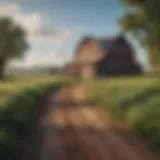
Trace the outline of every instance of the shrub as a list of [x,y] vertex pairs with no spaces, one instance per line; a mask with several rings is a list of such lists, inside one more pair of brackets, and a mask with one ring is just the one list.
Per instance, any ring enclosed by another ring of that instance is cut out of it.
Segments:
[[150,80],[145,80],[144,78],[140,84],[140,78],[138,84],[135,79],[133,82],[132,79],[127,79],[123,81],[115,80],[110,82],[108,81],[102,81],[103,83],[98,82],[91,90],[91,94],[92,99],[96,101],[99,105],[100,106],[110,114],[117,117],[121,120],[123,120],[129,124],[132,130],[142,137],[148,141],[152,148],[156,149],[160,149],[160,93],[160,84],[155,81],[157,83],[151,83],[151,78],[150,76]]
[[46,93],[48,92],[52,92],[53,93],[57,91],[63,84],[64,83],[52,83],[54,84],[40,85],[30,88],[26,88],[20,91],[10,98],[7,102],[8,103],[2,104],[5,106],[1,106],[0,117],[0,159],[4,159],[7,160],[12,159],[16,159],[16,151],[21,148],[21,144],[24,137],[28,135],[30,132],[26,125],[28,121],[29,120],[33,118],[36,113],[36,106],[40,105],[41,101]]

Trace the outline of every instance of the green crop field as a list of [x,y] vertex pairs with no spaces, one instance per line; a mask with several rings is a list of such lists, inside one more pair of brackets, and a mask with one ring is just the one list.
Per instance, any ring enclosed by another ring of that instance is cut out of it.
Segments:
[[0,81],[0,104],[4,103],[4,101],[8,100],[8,98],[14,94],[16,92],[17,92],[26,87],[26,88],[32,86],[39,84],[54,82],[54,81],[58,78],[54,76],[42,77],[37,77],[31,76],[33,77],[26,76],[24,77],[15,77],[11,79],[4,81]]
[[66,76],[60,75],[55,75],[53,76],[17,76],[13,77],[10,79],[2,81],[0,81],[0,106],[1,108],[1,104],[9,100],[8,99],[8,98],[20,91],[24,88],[26,88],[38,85],[38,86],[42,84],[47,84],[55,82],[68,81],[66,80],[70,81],[73,79],[71,78]]
[[[118,118],[128,124],[134,132],[141,136],[148,141],[153,148],[160,149],[160,83],[160,79],[156,77],[126,77],[128,78],[120,77],[114,77],[110,78],[97,78],[92,81],[87,82],[92,86],[89,92],[90,98],[96,102],[105,111],[113,116],[113,117]],[[56,75],[54,76],[16,76],[9,80],[3,81],[0,82],[0,158],[5,160],[10,159],[17,159],[15,154],[21,145],[21,141],[29,132],[26,126],[26,122],[33,117],[36,111],[34,106],[39,105],[40,101],[45,94],[45,93],[49,91],[56,92],[62,85],[79,81],[80,80],[62,75]],[[81,81],[82,83],[87,81]]]
[[26,125],[28,122],[28,120],[31,120],[37,112],[36,107],[38,105],[40,105],[41,101],[46,93],[51,91],[52,93],[56,92],[59,88],[66,84],[70,83],[75,80],[71,78],[70,77],[57,75],[58,76],[40,76],[36,77],[36,76],[15,77],[9,80],[3,81],[0,82],[0,159],[5,159],[3,160],[12,159],[17,159],[16,156],[16,151],[21,149],[20,148],[22,147],[21,142],[27,135],[27,134],[31,132],[29,131]]
[[116,118],[118,118],[128,124],[131,128],[135,132],[143,138],[147,140],[154,149],[160,149],[160,79],[155,77],[130,77],[126,78],[114,78],[96,79],[93,84],[89,93],[92,100],[94,100],[101,107],[110,114]]

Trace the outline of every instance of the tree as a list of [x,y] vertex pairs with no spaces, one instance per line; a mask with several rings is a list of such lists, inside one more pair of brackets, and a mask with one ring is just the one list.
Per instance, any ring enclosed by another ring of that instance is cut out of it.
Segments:
[[120,20],[120,24],[125,32],[128,32],[134,35],[145,48],[149,55],[150,64],[154,67],[154,66],[158,66],[160,63],[160,17],[159,19],[160,11],[160,0],[121,0],[122,4],[128,9],[125,13]]
[[18,58],[23,56],[25,52],[28,47],[25,37],[25,33],[22,27],[14,22],[11,18],[6,18],[0,18],[0,78],[3,78],[4,76],[4,71],[8,61],[14,58]]

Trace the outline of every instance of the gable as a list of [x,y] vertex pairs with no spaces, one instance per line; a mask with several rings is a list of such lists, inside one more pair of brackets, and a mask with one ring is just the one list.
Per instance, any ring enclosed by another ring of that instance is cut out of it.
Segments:
[[88,63],[96,62],[105,56],[109,53],[121,55],[125,54],[132,55],[133,51],[132,52],[132,47],[128,42],[122,35],[119,35],[114,37],[108,38],[101,38],[87,37],[83,38],[77,46],[75,57],[74,61],[82,63]]
[[104,54],[106,54],[111,51],[112,47],[113,48],[119,37],[120,36],[114,36],[112,37],[107,37],[99,39],[98,40],[99,43],[102,49]]
[[132,52],[132,48],[128,41],[126,40],[124,36],[120,35],[119,36],[111,37],[112,38],[107,38],[99,39],[99,44],[101,45],[103,52],[105,55],[109,52],[117,51],[116,52],[119,53],[121,52],[117,52],[119,51],[123,52],[123,50],[125,51],[127,50],[131,52]]
[[89,41],[88,42],[83,44],[84,45],[79,46],[77,52],[76,50],[75,61],[91,62],[94,62],[98,60],[99,60],[99,59],[102,55],[102,51],[100,46],[98,42],[96,41],[98,40],[93,39]]
[[99,40],[99,43],[103,51],[103,53],[105,53],[109,52],[114,42],[113,40],[107,39],[103,39]]

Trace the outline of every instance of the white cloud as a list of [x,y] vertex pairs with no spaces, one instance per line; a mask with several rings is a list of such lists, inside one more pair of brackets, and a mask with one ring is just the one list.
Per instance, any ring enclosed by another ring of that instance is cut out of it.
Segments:
[[0,3],[0,15],[3,16],[12,16],[17,14],[17,12],[18,14],[20,10],[20,6],[16,4],[4,3]]
[[43,22],[42,17],[39,13],[33,13],[27,14],[21,13],[20,15],[20,13],[16,15],[15,14],[14,19],[23,26],[29,35],[36,35],[38,34],[43,30],[44,26]]
[[43,40],[50,41],[52,40],[53,42],[53,40],[57,42],[61,43],[67,40],[72,37],[72,33],[71,31],[66,29],[62,30],[56,31],[52,29],[41,28],[43,29],[38,31],[38,28],[37,30],[33,30],[33,28],[31,33],[30,31],[30,34],[33,38],[33,36],[37,37],[38,36],[39,38],[43,38]]
[[[39,45],[38,40],[43,40],[43,45],[47,45],[52,43],[57,45],[60,46],[67,40],[72,36],[72,32],[68,29],[61,29],[57,31],[52,28],[48,28],[45,26],[45,22],[41,13],[37,12],[32,12],[28,13],[24,12],[21,6],[17,4],[4,3],[0,3],[0,16],[11,16],[13,19],[24,27],[28,34],[29,42],[31,42],[31,46],[34,47],[34,45]],[[36,51],[38,52],[33,51],[33,47],[32,49],[31,47],[29,53],[25,56],[23,60],[15,60],[11,62],[11,66],[28,67],[40,66],[45,65],[45,66],[49,65],[54,66],[61,66],[63,65],[70,60],[70,57],[67,55],[62,56],[59,52],[58,50],[52,49],[48,52],[49,51],[45,52],[45,49],[40,50],[40,52]],[[34,43],[30,40],[33,40],[34,38]]]
[[43,53],[45,52],[37,53],[30,53],[23,58],[25,59],[21,60],[15,60],[10,63],[10,66],[26,68],[30,68],[38,66],[56,66],[60,67],[64,65],[70,61],[72,57],[68,54],[63,55],[59,53],[56,51],[51,51],[53,52]]
[[24,27],[29,36],[42,36],[45,38],[54,39],[59,41],[63,41],[66,40],[71,37],[71,32],[69,29],[55,30],[51,28],[47,28],[45,25],[45,23],[42,15],[38,12],[25,13],[20,5],[16,4],[4,3],[0,3],[0,16],[9,16],[13,18],[13,19]]

